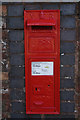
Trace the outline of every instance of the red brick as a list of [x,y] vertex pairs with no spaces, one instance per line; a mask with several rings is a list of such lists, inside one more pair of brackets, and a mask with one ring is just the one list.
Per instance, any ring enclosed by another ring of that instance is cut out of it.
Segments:
[[2,98],[4,101],[4,99],[8,100],[9,98],[9,94],[7,92],[6,94],[2,94]]
[[78,64],[79,72],[80,70],[80,60]]
[[6,18],[2,18],[2,28],[6,28]]
[[78,19],[78,25],[80,28],[80,19]]
[[78,113],[80,116],[80,107],[78,107]]
[[1,34],[1,30],[0,28],[0,33],[1,35],[2,33],[3,42],[5,39],[6,41],[7,42],[9,40],[6,40],[8,37],[8,35],[7,30],[2,30],[2,32]]
[[2,39],[2,29],[0,27],[0,39]]
[[78,105],[80,108],[80,96],[78,96]]
[[0,5],[0,16],[2,16],[2,5]]
[[2,5],[2,16],[6,16],[7,14],[7,9],[6,5]]
[[3,80],[2,83],[2,87],[6,89],[9,88],[9,81],[7,80]]
[[7,101],[5,98],[2,102],[2,112],[10,112],[10,100],[8,99]]
[[79,57],[78,68],[78,72],[79,82],[80,80],[80,55]]
[[78,106],[78,95],[75,95],[75,101]]
[[3,120],[5,118],[10,118],[10,113],[8,112],[3,112],[2,115]]
[[2,73],[2,80],[8,80],[9,79],[8,74],[8,72],[0,72],[0,77]]

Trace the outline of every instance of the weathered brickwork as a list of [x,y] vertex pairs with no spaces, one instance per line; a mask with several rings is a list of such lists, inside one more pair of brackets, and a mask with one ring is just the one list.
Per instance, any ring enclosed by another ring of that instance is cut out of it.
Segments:
[[9,118],[10,116],[10,96],[9,81],[9,62],[10,64],[9,60],[10,62],[9,53],[9,46],[8,31],[9,31],[6,26],[6,22],[7,18],[6,20],[7,16],[7,5],[3,5],[1,6],[0,7],[0,17],[2,17],[2,25],[1,23],[2,31],[2,38],[0,38],[0,42],[2,43],[2,58],[1,62],[2,66],[2,118]]
[[[77,44],[79,34],[78,31],[80,32],[80,25],[79,21],[77,26],[77,20],[79,15],[77,12],[78,7],[78,3],[17,3],[19,4],[13,3],[3,3],[3,18],[4,22],[3,29],[3,56],[3,76],[3,93],[4,91],[3,98],[3,118],[41,118],[41,115],[26,115],[25,98],[25,74],[24,55],[24,16],[23,12],[24,10],[28,10],[51,9],[60,9],[61,13],[60,22],[60,53],[61,57],[60,62],[60,99],[61,103],[60,112],[61,110],[60,115],[44,115],[44,118],[71,118],[80,117],[80,104],[79,102],[80,98],[78,94],[78,96],[76,95],[80,92],[79,85],[80,76],[79,74],[78,80],[74,78],[78,74],[76,70],[77,66],[76,64],[78,64],[76,59],[77,49],[76,44],[80,45],[80,43],[78,42]],[[79,61],[79,66],[78,70],[80,67],[80,58]],[[80,48],[80,46],[78,47],[79,52],[78,53],[80,52],[79,48]]]
[[79,120],[80,120],[80,1],[78,4],[78,21],[77,19],[78,28],[77,41],[77,46],[78,60],[78,70],[77,83],[77,95],[76,93],[77,98],[77,102],[78,116]]

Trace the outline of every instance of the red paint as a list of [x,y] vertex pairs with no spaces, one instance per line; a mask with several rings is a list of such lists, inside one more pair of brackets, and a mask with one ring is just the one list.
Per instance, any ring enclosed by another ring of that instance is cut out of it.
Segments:
[[[25,76],[26,94],[26,113],[29,114],[59,114],[60,112],[60,11],[58,10],[25,10],[24,13],[24,25],[25,49]],[[53,75],[32,75],[32,70],[31,68],[32,62],[54,62]]]

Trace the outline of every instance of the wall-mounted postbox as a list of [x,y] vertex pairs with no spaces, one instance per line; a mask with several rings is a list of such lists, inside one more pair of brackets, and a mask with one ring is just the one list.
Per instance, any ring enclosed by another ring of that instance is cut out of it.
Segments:
[[60,88],[60,11],[58,10],[25,10],[24,13],[24,25],[25,49],[25,71],[26,97],[26,113],[29,114],[59,114],[60,112],[60,92],[59,94]]

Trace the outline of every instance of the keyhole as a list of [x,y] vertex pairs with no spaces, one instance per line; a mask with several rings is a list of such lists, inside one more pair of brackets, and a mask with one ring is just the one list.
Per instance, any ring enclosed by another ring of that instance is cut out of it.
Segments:
[[37,88],[34,89],[37,91]]

